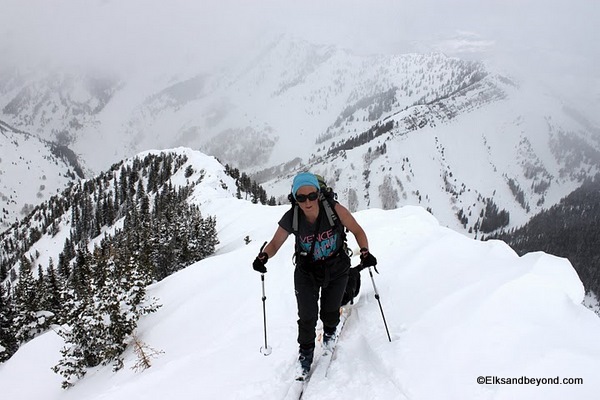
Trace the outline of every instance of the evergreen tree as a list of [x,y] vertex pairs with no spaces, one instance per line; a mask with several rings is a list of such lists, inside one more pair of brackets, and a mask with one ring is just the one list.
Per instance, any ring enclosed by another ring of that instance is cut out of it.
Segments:
[[92,331],[93,326],[90,322],[90,317],[83,312],[90,307],[82,307],[82,312],[69,319],[72,323],[61,326],[58,332],[65,342],[65,346],[60,351],[62,357],[57,365],[52,368],[54,372],[63,376],[62,388],[67,388],[73,385],[79,379],[85,375],[87,366],[98,365],[93,353],[91,354],[87,350],[89,346],[94,346],[97,336],[97,331]]
[[119,194],[120,204],[123,204],[126,200],[128,196],[128,185],[127,183],[128,179],[127,172],[127,168],[123,165],[120,172],[119,187]]
[[104,210],[103,214],[104,218],[103,225],[110,226],[114,225],[115,217],[115,212],[113,198],[107,193],[105,193],[104,197],[103,206]]
[[50,258],[45,281],[43,304],[43,309],[44,309],[52,313],[55,317],[53,321],[55,323],[61,323],[62,319],[61,285],[60,280],[57,276],[52,258]]
[[115,176],[113,179],[113,183],[114,205],[115,209],[118,210],[120,203],[121,200],[119,196],[120,190],[119,192],[118,180]]
[[23,256],[19,268],[18,282],[15,284],[14,295],[15,316],[13,320],[16,340],[20,343],[25,343],[34,337],[43,330],[42,326],[44,321],[38,322],[38,309],[39,301],[37,290],[36,283],[31,272],[31,266],[28,260]]
[[13,325],[13,319],[15,314],[14,309],[7,292],[4,288],[4,285],[0,284],[0,363],[4,362],[12,356],[16,352],[18,345]]
[[85,246],[80,246],[77,251],[77,254],[72,273],[70,278],[69,285],[77,295],[77,297],[82,299],[87,298],[91,295],[92,289],[90,284],[91,270],[90,262],[91,260],[91,255]]
[[[6,263],[2,262],[0,264],[0,282],[4,282],[4,281],[8,275]],[[6,248],[3,250],[7,253],[8,252]]]
[[149,278],[139,273],[134,262],[123,268],[119,268],[112,259],[107,262],[106,282],[95,282],[94,286],[99,288],[88,301],[84,301],[76,318],[72,318],[70,324],[58,333],[65,339],[65,346],[61,351],[62,358],[53,370],[64,377],[63,387],[70,387],[79,379],[85,375],[87,369],[101,364],[106,365],[112,363],[114,371],[120,369],[123,365],[122,354],[127,346],[141,316],[156,311],[159,307],[155,300],[147,301],[145,287],[149,282]]
[[58,273],[60,277],[60,279],[65,281],[69,278],[70,274],[70,271],[69,262],[66,257],[64,253],[65,252],[61,252],[58,257]]

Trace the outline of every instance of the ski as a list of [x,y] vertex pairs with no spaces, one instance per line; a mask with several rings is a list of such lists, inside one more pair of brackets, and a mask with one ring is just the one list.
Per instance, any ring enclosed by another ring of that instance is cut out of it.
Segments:
[[340,335],[344,327],[345,323],[351,312],[352,308],[350,307],[343,307],[341,311],[340,320],[337,327],[336,332],[335,340],[333,346],[329,349],[324,349],[320,357],[320,362],[311,369],[311,379],[321,379],[327,377],[328,371],[335,354]]
[[285,398],[287,400],[300,400],[306,388],[311,377],[315,367],[318,363],[318,359],[316,353],[311,370],[309,370],[307,374],[301,374],[303,375],[296,374],[295,378],[288,391]]
[[[336,330],[336,335],[334,344],[329,351],[322,346],[316,346],[312,366],[306,375],[296,375],[294,380],[287,393],[285,399],[288,400],[300,400],[305,392],[311,379],[320,379],[326,377],[336,349],[338,340],[345,323],[350,314],[351,308],[349,307],[343,307],[341,310],[340,321]],[[323,335],[319,335],[318,341],[322,343],[321,339]]]
[[[322,353],[322,349],[321,346],[316,346],[313,358],[313,362],[309,371],[305,374],[300,374],[295,371],[294,380],[289,389],[286,395],[285,400],[297,400],[301,399],[307,385],[311,377],[313,372],[320,361]],[[320,340],[322,336],[322,332],[318,332],[317,341],[321,341]]]

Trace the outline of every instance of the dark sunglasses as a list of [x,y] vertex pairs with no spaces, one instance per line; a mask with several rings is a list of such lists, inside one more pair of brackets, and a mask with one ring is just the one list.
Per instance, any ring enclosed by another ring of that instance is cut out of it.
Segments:
[[307,195],[301,194],[296,195],[296,201],[302,203],[306,201],[307,200],[314,201],[318,199],[319,195],[319,193],[317,192],[312,192]]

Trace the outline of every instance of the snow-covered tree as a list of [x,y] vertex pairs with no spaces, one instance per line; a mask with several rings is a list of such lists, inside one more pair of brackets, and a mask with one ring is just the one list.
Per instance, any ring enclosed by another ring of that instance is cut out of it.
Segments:
[[40,312],[39,301],[41,293],[38,293],[37,286],[31,271],[31,265],[27,259],[23,257],[20,264],[19,269],[18,281],[16,282],[13,295],[15,314],[13,321],[15,332],[15,337],[19,343],[25,343],[47,328],[46,320],[47,316]]
[[56,317],[53,322],[59,322],[62,309],[62,303],[61,298],[62,286],[60,278],[57,275],[52,258],[50,258],[44,281],[43,297],[41,301],[42,307],[45,310],[52,313]]
[[14,310],[10,298],[7,294],[4,286],[0,283],[0,363],[5,361],[12,356],[17,349],[18,345],[12,322],[14,315]]
[[98,288],[89,299],[85,299],[80,305],[78,315],[74,316],[58,333],[65,339],[65,345],[61,351],[62,358],[53,370],[64,378],[62,385],[66,388],[71,386],[86,373],[87,368],[113,363],[113,369],[118,370],[123,366],[122,354],[126,348],[141,316],[154,312],[159,308],[156,299],[147,299],[145,289],[151,278],[136,267],[134,259],[127,265],[119,264],[117,260],[110,258],[105,265],[107,271],[104,282],[95,281],[92,286]]

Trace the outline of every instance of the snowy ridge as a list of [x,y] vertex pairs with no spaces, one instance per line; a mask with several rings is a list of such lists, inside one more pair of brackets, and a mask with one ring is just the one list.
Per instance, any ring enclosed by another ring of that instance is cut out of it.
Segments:
[[[460,399],[595,399],[600,388],[598,373],[600,366],[600,319],[581,304],[585,289],[567,260],[540,253],[518,257],[506,244],[496,241],[478,242],[444,227],[421,207],[407,206],[393,210],[371,209],[354,213],[367,232],[373,253],[379,260],[379,275],[375,275],[393,341],[389,344],[368,276],[363,274],[362,294],[338,344],[327,380],[313,381],[307,399],[361,398]],[[115,374],[106,366],[92,370],[67,392],[60,388],[60,378],[49,370],[58,360],[61,341],[52,330],[24,345],[10,360],[0,366],[0,382],[4,397],[14,399],[108,399],[115,400],[180,398],[283,399],[290,383],[289,367],[296,354],[296,307],[293,293],[291,255],[294,241],[288,240],[277,255],[267,263],[266,285],[269,343],[274,352],[267,358],[258,351],[263,342],[260,276],[250,266],[263,241],[269,239],[287,206],[268,207],[233,198],[216,178],[194,197],[205,215],[216,215],[220,242],[215,255],[189,266],[149,288],[149,295],[158,298],[163,308],[141,320],[137,331],[141,339],[163,353],[153,360],[153,367],[139,374],[130,369],[136,360],[131,348],[126,351],[124,368]],[[478,376],[509,378],[582,378],[583,384],[478,385]],[[207,158],[199,157],[196,171],[206,167]],[[253,242],[244,244],[247,235]],[[357,247],[350,237],[351,249]]]
[[[175,168],[167,178],[168,183],[174,188],[191,187],[190,199],[209,210],[211,205],[226,198],[234,197],[236,193],[236,182],[224,172],[224,168],[215,158],[187,148],[178,148],[167,151],[157,150],[146,151],[115,165],[95,178],[80,180],[56,196],[34,208],[28,216],[12,226],[0,235],[0,241],[3,245],[0,252],[3,262],[15,261],[10,265],[4,265],[8,272],[17,270],[20,251],[36,266],[40,265],[45,270],[51,257],[54,261],[58,260],[66,239],[73,239],[73,233],[76,229],[73,222],[72,207],[66,208],[68,204],[77,203],[74,200],[88,183],[104,186],[110,197],[115,196],[110,183],[118,180],[119,173],[124,169],[131,168],[134,163],[140,164],[149,156],[174,156],[180,160],[185,160],[179,167]],[[105,235],[113,236],[116,229],[123,229],[124,215],[117,216],[113,224],[100,226],[98,236],[91,235],[89,241],[85,237],[89,251],[93,252],[94,246],[99,245]],[[28,239],[33,231],[39,232],[39,239]],[[148,187],[148,178],[143,176],[144,186]],[[102,209],[100,200],[95,207]],[[10,240],[13,238],[20,238],[20,240]],[[154,199],[154,195],[150,194],[150,198]],[[96,191],[95,196],[99,196]]]

